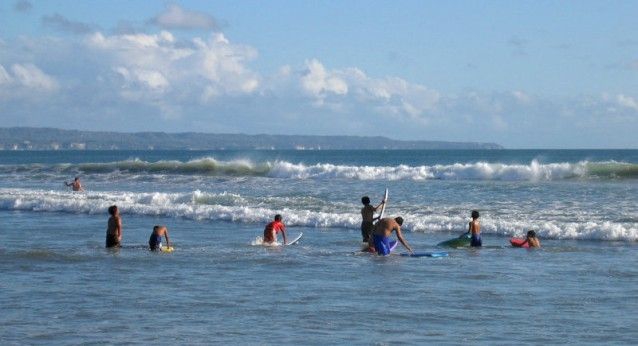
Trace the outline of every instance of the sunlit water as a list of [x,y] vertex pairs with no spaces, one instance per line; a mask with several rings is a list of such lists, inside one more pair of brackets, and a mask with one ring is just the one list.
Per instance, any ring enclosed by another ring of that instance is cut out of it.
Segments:
[[[168,344],[253,343],[272,344],[443,344],[594,343],[635,344],[638,340],[636,312],[638,307],[637,230],[638,184],[631,171],[638,160],[635,151],[605,152],[423,152],[249,152],[245,153],[205,152],[0,153],[0,341],[4,344],[155,343]],[[387,213],[406,217],[406,238],[417,251],[441,251],[434,245],[465,231],[470,209],[480,209],[484,232],[483,249],[449,249],[449,258],[379,257],[360,253],[359,198],[366,193],[377,203],[385,187],[391,189]],[[250,245],[277,211],[283,214],[291,235],[304,232],[300,244],[280,249]],[[103,249],[107,206],[116,203],[122,209],[125,248],[114,250]],[[154,224],[167,224],[176,250],[172,254],[152,253],[145,246]],[[544,248],[537,250],[512,249],[508,244],[509,236],[521,236],[529,227],[538,230]],[[80,174],[88,192],[79,194],[66,191],[61,181]],[[212,158],[227,171],[208,167]],[[449,172],[431,178],[426,171]]]

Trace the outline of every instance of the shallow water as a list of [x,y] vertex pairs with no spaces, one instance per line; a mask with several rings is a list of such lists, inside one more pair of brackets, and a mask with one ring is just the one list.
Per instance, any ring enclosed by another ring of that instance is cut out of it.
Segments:
[[[637,344],[638,276],[638,151],[503,151],[334,151],[330,152],[264,151],[232,152],[0,152],[0,344],[79,344],[91,343],[164,344],[560,344]],[[449,258],[378,257],[360,252],[360,196],[369,195],[376,204],[387,186],[391,192],[386,215],[405,217],[406,238],[416,251],[441,251],[434,245],[466,231],[470,209],[480,209],[484,247],[480,249],[449,249]],[[298,245],[276,249],[251,245],[275,213],[282,213],[291,234],[305,233]],[[125,247],[116,251],[104,249],[107,207],[116,203],[122,211]],[[152,253],[145,248],[154,224],[167,224],[176,250],[172,254]],[[520,236],[533,227],[541,237],[543,249],[530,250],[510,248],[508,237]],[[61,182],[79,174],[87,192],[70,193]]]
[[[44,343],[260,343],[264,344],[387,343],[395,344],[524,343],[635,343],[637,339],[635,312],[638,307],[638,269],[633,265],[638,259],[635,246],[627,243],[545,240],[541,250],[516,249],[506,246],[507,238],[486,235],[483,249],[450,249],[448,258],[379,257],[357,252],[359,244],[356,230],[295,228],[288,232],[305,232],[300,244],[280,249],[249,245],[262,231],[256,226],[219,222],[213,223],[174,218],[170,232],[177,251],[171,254],[153,253],[144,249],[151,225],[164,220],[152,217],[123,215],[125,248],[114,250],[103,249],[105,218],[78,218],[62,213],[5,212],[0,213],[4,221],[0,238],[0,270],[3,274],[0,301],[0,338],[4,344]],[[408,240],[417,251],[437,250],[433,245],[453,235],[405,233]]]

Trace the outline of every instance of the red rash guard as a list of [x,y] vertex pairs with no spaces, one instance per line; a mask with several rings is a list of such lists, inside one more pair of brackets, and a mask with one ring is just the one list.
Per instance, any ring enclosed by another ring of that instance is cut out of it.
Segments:
[[265,242],[274,242],[275,240],[274,236],[278,233],[284,231],[285,229],[285,225],[280,221],[273,221],[267,225],[264,230],[264,234],[263,238]]

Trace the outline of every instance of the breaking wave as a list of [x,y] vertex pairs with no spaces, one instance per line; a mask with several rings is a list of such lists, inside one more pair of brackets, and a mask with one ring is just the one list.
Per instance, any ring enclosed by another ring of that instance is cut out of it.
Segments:
[[514,164],[481,162],[469,163],[457,163],[446,165],[431,165],[411,166],[407,165],[387,166],[371,166],[341,165],[328,163],[308,164],[279,161],[254,162],[247,160],[219,161],[213,158],[203,158],[184,162],[171,160],[151,162],[136,159],[105,163],[61,164],[51,165],[36,164],[22,165],[0,165],[0,174],[25,174],[34,175],[59,174],[64,176],[88,174],[154,174],[220,176],[257,176],[294,179],[333,179],[378,180],[427,180],[431,179],[448,180],[542,181],[573,179],[638,179],[638,164],[611,161],[607,162],[543,163],[534,160],[527,164]]
[[[185,193],[170,193],[98,192],[77,193],[13,188],[14,189],[0,189],[0,210],[16,210],[38,212],[51,212],[74,213],[107,216],[106,208],[116,203],[124,215],[145,215],[263,225],[271,220],[274,214],[281,213],[287,225],[320,228],[341,228],[359,231],[361,217],[357,205],[345,205],[341,203],[333,203],[319,211],[304,203],[305,197],[272,197],[268,208],[260,206],[259,199],[224,192],[212,193],[197,191]],[[497,219],[482,218],[483,233],[507,236],[521,236],[528,228],[535,228],[542,237],[556,239],[573,239],[638,241],[638,224],[633,220],[610,221],[593,218],[583,221],[562,219],[558,220],[538,220],[531,224],[522,222],[515,215]],[[465,230],[467,220],[462,216],[438,214],[428,214],[397,210],[406,219],[405,228],[415,232],[460,232]]]

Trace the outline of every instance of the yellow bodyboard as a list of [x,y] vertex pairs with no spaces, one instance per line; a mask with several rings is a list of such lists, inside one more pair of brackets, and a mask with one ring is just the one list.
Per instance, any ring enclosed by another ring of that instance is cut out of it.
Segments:
[[161,248],[160,246],[160,251],[169,253],[174,251],[174,249],[171,245],[171,247],[162,246]]

